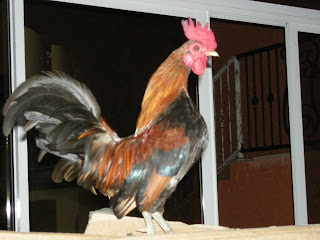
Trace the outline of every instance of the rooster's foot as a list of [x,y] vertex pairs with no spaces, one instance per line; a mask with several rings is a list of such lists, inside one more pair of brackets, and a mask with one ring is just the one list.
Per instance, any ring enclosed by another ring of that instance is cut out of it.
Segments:
[[148,235],[155,234],[155,229],[152,220],[153,219],[156,221],[166,234],[167,233],[172,233],[174,232],[172,228],[171,228],[163,217],[161,213],[157,212],[156,212],[152,214],[148,212],[144,211],[142,214],[145,220],[146,227],[147,228],[138,230],[136,231],[147,233]]

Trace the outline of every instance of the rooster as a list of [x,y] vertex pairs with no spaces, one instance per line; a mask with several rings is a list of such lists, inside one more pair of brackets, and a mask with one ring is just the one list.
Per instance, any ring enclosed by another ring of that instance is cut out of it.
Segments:
[[208,141],[207,125],[190,98],[187,89],[189,71],[201,76],[205,70],[208,56],[219,56],[215,50],[217,46],[214,35],[207,23],[203,29],[198,21],[195,26],[191,18],[182,21],[182,26],[188,41],[171,53],[169,57],[163,62],[150,79],[143,98],[140,114],[137,121],[135,134],[121,139],[100,115],[100,108],[93,95],[86,86],[67,75],[61,72],[45,72],[29,79],[20,85],[9,98],[4,106],[3,113],[5,117],[3,124],[3,132],[7,137],[18,119],[24,118],[28,121],[23,128],[27,131],[35,127],[40,133],[36,140],[36,144],[40,149],[38,159],[39,163],[47,152],[61,158],[56,165],[51,178],[58,183],[64,180],[71,181],[77,178],[77,184],[95,193],[98,191],[111,199],[111,210],[120,219],[136,207],[141,212],[145,220],[147,234],[155,234],[152,218],[156,221],[165,232],[174,232],[162,216],[166,200],[174,191],[179,182],[198,159],[205,149]]

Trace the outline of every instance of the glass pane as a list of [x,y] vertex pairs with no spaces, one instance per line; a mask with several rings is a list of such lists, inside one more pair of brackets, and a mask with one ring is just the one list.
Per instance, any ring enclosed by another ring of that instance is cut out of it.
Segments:
[[320,34],[303,33],[299,33],[299,49],[300,71],[302,105],[303,125],[304,140],[305,160],[306,173],[307,195],[308,218],[309,224],[320,223],[320,177],[319,173],[320,169],[320,97],[319,93],[320,87]]
[[[214,61],[213,70],[215,82],[214,87],[216,139],[218,175],[219,222],[223,226],[238,228],[265,227],[294,224],[292,190],[290,144],[288,120],[288,106],[285,50],[284,43],[284,29],[275,27],[218,20],[212,19],[212,27],[218,39],[218,50],[220,57]],[[230,33],[236,37],[236,43],[234,38],[230,38]]]
[[[186,41],[181,26],[181,19],[173,17],[155,15],[61,3],[42,1],[25,1],[26,77],[32,76],[43,70],[62,70],[78,80],[83,82],[90,88],[100,105],[103,117],[120,136],[127,136],[134,133],[141,102],[148,80],[151,75],[173,50],[177,48]],[[56,184],[51,179],[53,168],[58,159],[52,156],[47,156],[38,165],[37,160],[38,150],[35,145],[34,141],[35,132],[28,133],[29,154],[30,223],[32,231],[84,232],[88,218],[88,212],[108,206],[108,199],[100,194],[96,195],[77,186],[76,182]],[[167,202],[165,209],[164,217],[169,220],[178,220],[188,223],[201,223],[200,186],[199,165],[196,165],[178,186],[177,190]],[[189,93],[196,101],[196,81],[189,81]],[[136,210],[130,214],[141,216]]]
[[[11,148],[12,144],[10,135],[7,139],[1,132],[0,137],[1,158],[0,161],[0,230],[14,230],[13,202],[12,160],[11,155]],[[8,1],[4,0],[0,0],[0,19],[1,17],[0,26],[1,37],[0,40],[0,74],[1,82],[0,93],[1,109],[5,102],[8,97],[10,88],[9,61],[9,43],[8,20]],[[3,117],[1,113],[0,122],[0,126],[2,126]]]

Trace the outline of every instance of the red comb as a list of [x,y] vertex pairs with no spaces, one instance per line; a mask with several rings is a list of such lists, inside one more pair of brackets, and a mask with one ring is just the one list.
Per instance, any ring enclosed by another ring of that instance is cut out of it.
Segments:
[[189,40],[198,41],[205,45],[207,49],[211,50],[215,50],[217,46],[216,40],[214,35],[211,29],[208,30],[208,23],[207,23],[202,30],[200,22],[197,22],[196,27],[193,22],[193,21],[190,17],[188,20],[182,20],[181,23],[184,30],[185,35]]

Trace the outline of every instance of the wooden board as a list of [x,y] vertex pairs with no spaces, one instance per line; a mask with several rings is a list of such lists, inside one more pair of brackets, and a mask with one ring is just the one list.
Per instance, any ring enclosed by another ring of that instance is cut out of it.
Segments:
[[231,240],[288,240],[286,239],[295,240],[300,239],[307,240],[320,239],[320,224],[309,225],[305,226],[289,226],[247,229],[232,229],[224,227],[197,225],[189,225],[179,222],[169,222],[169,223],[176,233],[168,234],[164,234],[161,230],[157,229],[157,234],[149,236],[135,231],[144,227],[144,221],[142,218],[126,217],[120,220],[116,219],[113,215],[107,214],[100,212],[94,212],[91,216],[85,234],[46,233],[19,233],[4,231],[0,231],[0,240],[53,240],[74,240],[72,239],[83,240],[110,239],[137,240],[175,240],[196,239]]

